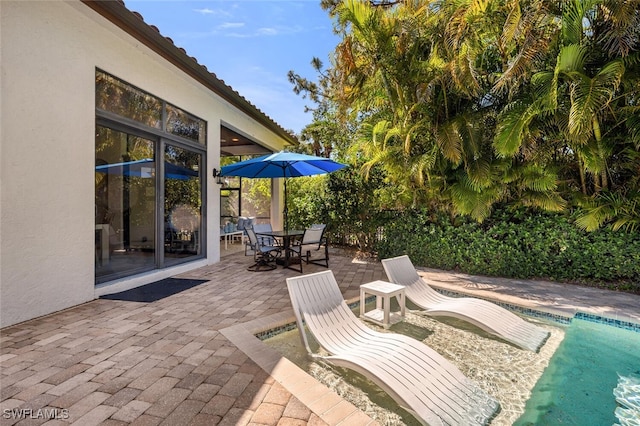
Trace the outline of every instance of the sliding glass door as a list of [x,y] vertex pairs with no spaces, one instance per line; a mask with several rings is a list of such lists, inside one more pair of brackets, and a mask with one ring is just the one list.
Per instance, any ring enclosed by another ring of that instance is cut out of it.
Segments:
[[202,204],[200,174],[202,159],[202,155],[171,145],[165,145],[164,180],[164,251],[165,261],[168,265],[175,260],[201,254]]
[[97,69],[96,76],[95,198],[95,276],[97,284],[151,270],[158,269],[204,257],[205,213],[204,160],[206,156],[206,122],[169,103]]
[[98,127],[96,142],[95,195],[96,251],[96,276],[98,280],[107,276],[124,276],[156,268],[156,211],[157,195],[155,175],[155,164],[156,150],[154,141],[126,133],[104,127]]

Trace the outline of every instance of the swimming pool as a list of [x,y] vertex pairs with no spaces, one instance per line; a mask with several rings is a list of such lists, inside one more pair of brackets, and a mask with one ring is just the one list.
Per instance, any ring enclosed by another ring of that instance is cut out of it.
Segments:
[[574,318],[566,331],[564,340],[553,356],[549,365],[533,389],[531,398],[527,402],[525,413],[513,424],[518,426],[531,425],[612,425],[618,421],[614,413],[617,406],[613,391],[618,385],[619,377],[640,377],[640,333],[610,326],[605,324]]
[[[420,316],[408,317],[406,321],[393,327],[391,331],[412,335],[456,363],[463,373],[477,382],[500,401],[502,410],[491,425],[530,424],[611,425],[617,421],[614,414],[616,403],[613,392],[618,380],[618,374],[640,374],[640,333],[574,318],[570,325],[547,320],[543,324],[553,333],[538,355],[523,351],[488,335],[480,330],[457,321],[440,321]],[[263,340],[303,369],[382,424],[419,424],[374,385],[352,371],[336,369],[310,361],[301,345],[297,329],[289,324],[290,331],[265,333],[277,335]],[[546,317],[543,312],[535,316]]]

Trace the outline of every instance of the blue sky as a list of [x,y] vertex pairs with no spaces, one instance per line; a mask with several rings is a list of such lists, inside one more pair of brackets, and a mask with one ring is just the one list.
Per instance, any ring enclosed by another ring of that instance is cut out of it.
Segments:
[[305,104],[310,105],[309,101],[294,93],[287,79],[289,69],[309,79],[315,79],[317,74],[309,64],[314,56],[320,58],[327,67],[329,63],[329,55],[340,40],[332,33],[332,25],[327,13],[320,8],[318,0],[208,0],[190,1],[168,0],[125,0],[126,8],[140,13],[148,24],[155,25],[163,35],[171,38],[176,46],[183,48],[201,64],[286,129],[299,133],[312,119],[312,114],[303,112]]

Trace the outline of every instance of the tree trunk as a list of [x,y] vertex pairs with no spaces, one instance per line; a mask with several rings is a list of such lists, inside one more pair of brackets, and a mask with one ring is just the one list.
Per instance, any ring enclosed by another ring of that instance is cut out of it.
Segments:
[[578,154],[578,168],[579,170],[581,187],[583,195],[587,195],[586,178],[585,171],[583,166],[583,162],[580,156]]

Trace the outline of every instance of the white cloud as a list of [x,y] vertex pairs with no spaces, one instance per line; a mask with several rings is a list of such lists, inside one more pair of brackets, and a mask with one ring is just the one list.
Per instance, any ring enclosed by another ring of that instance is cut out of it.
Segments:
[[221,29],[240,28],[245,26],[245,23],[237,22],[226,22],[221,24],[216,28]]
[[193,9],[193,11],[204,15],[211,14],[216,14],[217,12],[211,9],[205,8],[203,9]]
[[228,10],[224,9],[217,9],[203,8],[201,9],[192,9],[194,13],[195,12],[202,15],[221,16],[229,17],[231,14]]
[[281,32],[274,28],[262,27],[264,28],[259,28],[256,33],[257,37],[258,36],[264,35],[269,36],[277,35]]

